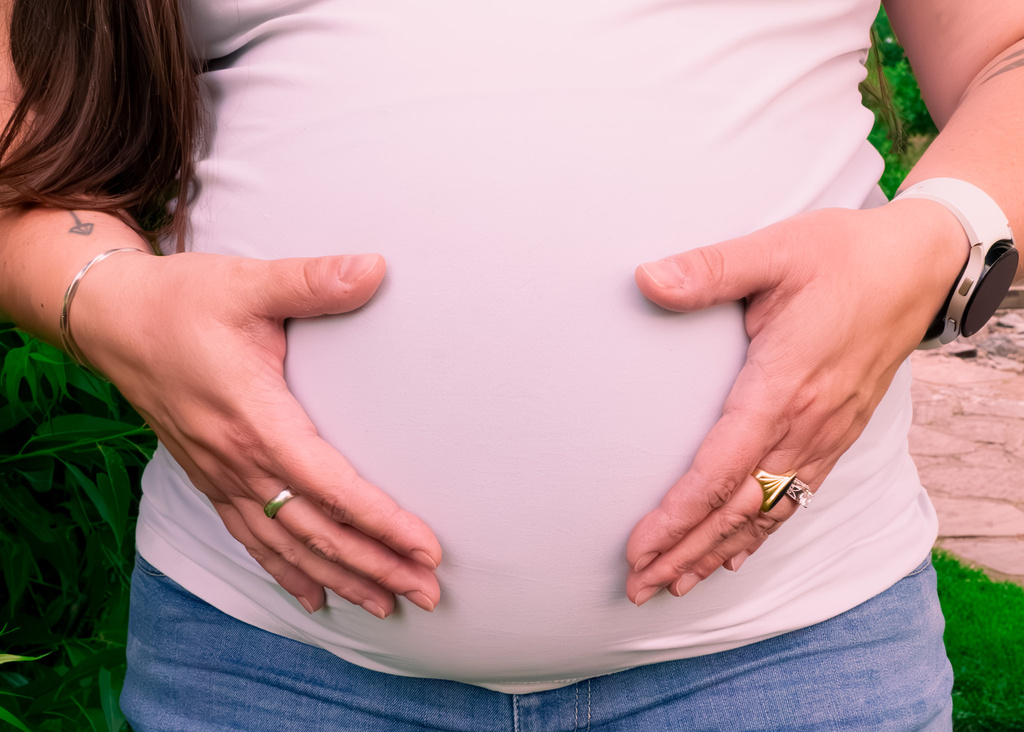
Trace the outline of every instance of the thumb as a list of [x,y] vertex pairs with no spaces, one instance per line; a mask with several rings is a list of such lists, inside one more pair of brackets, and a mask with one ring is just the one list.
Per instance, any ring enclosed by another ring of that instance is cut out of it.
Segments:
[[385,261],[380,254],[362,254],[258,261],[254,259],[254,271],[246,273],[248,285],[254,289],[264,315],[273,318],[308,317],[349,312],[362,306],[375,294],[385,274]]
[[771,287],[781,281],[773,233],[768,229],[746,236],[709,246],[701,247],[660,260],[641,264],[636,271],[636,282],[645,297],[663,308],[682,312],[699,310],[721,303],[740,300]]

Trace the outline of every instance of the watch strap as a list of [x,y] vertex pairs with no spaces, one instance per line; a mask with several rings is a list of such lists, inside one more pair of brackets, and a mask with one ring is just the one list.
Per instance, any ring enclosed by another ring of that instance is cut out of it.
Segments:
[[966,310],[986,269],[989,252],[997,242],[1008,242],[1012,247],[1013,235],[1007,218],[995,201],[979,188],[962,180],[947,178],[933,178],[918,183],[899,193],[894,199],[915,198],[930,200],[944,206],[956,217],[968,236],[970,245],[966,263],[926,339],[919,348],[933,348],[954,341],[961,331]]
[[969,237],[971,246],[1003,240],[1012,240],[1013,236],[1008,219],[995,201],[979,188],[965,181],[951,178],[932,178],[918,183],[898,193],[894,199],[915,198],[930,200],[943,205],[956,217]]

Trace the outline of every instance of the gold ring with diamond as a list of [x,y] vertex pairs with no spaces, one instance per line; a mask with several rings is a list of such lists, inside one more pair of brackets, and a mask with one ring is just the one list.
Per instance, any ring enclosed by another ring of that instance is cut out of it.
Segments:
[[761,507],[761,512],[767,512],[776,506],[783,496],[787,495],[794,500],[801,506],[807,508],[813,493],[809,486],[797,477],[795,472],[779,475],[758,469],[753,475],[761,486],[764,498]]

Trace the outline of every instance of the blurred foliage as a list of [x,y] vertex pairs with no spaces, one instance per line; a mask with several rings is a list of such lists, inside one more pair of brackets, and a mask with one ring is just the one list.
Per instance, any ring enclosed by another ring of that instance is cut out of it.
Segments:
[[894,34],[883,8],[879,13],[873,26],[873,48],[868,60],[868,77],[861,88],[865,105],[875,113],[875,124],[869,139],[885,160],[885,170],[879,184],[891,199],[903,180],[937,133],[937,129],[920,95],[919,87],[903,50]]
[[0,564],[3,590],[0,659],[0,727],[45,732],[60,730],[99,730],[114,732],[127,728],[117,702],[123,680],[129,577],[134,556],[133,532],[140,472],[156,444],[152,433],[112,386],[70,364],[61,352],[8,326],[0,326],[0,353],[4,354],[0,377],[0,473],[4,509],[0,516]]

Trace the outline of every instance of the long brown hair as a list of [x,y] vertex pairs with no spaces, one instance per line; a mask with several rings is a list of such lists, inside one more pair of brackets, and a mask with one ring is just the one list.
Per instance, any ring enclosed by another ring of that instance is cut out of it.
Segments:
[[186,209],[200,127],[201,105],[197,89],[198,63],[191,53],[177,0],[16,0],[11,19],[11,52],[20,88],[16,107],[0,137],[0,206],[45,206],[126,212],[137,218],[156,202],[164,203],[176,193],[178,202],[170,219],[159,221],[152,228],[170,228],[183,246]]

